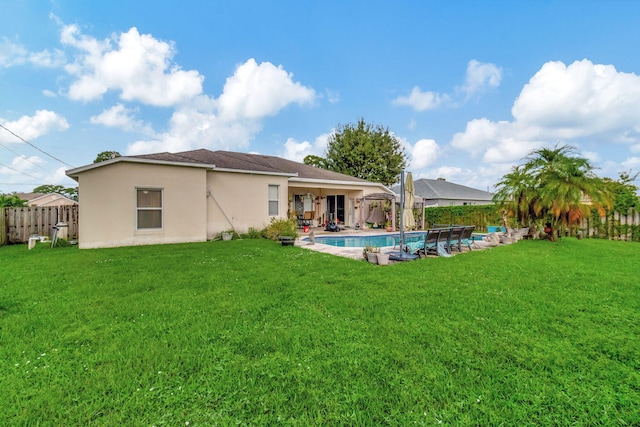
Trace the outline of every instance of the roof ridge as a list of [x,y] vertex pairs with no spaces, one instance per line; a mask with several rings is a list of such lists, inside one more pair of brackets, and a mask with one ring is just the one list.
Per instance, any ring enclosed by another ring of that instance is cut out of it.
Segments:
[[[253,157],[259,156],[273,158],[277,158],[276,156],[272,156],[260,154],[243,153],[237,152],[219,150],[214,152],[219,155],[229,157],[227,158],[237,159],[238,157],[233,155],[239,155],[243,157],[243,161],[250,163],[259,167],[265,167],[265,165],[253,159]],[[290,171],[283,170],[280,168],[273,167],[272,165],[268,165],[269,168],[275,171],[286,173],[290,173]],[[284,160],[288,159],[279,158],[277,159]]]

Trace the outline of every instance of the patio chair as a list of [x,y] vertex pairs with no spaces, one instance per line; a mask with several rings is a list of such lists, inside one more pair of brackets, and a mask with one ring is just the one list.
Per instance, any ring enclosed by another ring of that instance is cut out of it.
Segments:
[[475,226],[465,226],[461,236],[458,242],[458,248],[459,252],[462,252],[462,245],[466,245],[469,250],[473,249],[472,248],[472,234],[475,229]]

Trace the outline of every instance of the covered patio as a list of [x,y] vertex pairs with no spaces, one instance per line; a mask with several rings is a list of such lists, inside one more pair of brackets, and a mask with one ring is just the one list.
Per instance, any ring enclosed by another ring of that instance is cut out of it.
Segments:
[[[397,194],[381,193],[372,193],[357,199],[358,213],[358,224],[363,228],[386,228],[387,223],[393,232],[398,230],[399,226],[397,225],[399,217],[401,199],[401,195]],[[419,209],[419,213],[415,229],[423,230],[425,226],[425,215],[424,211],[425,207],[424,198],[415,195],[415,200],[412,209]],[[375,223],[376,227],[372,227]]]
[[[363,223],[360,219],[360,200],[370,197],[366,193],[366,185],[363,190],[363,185],[341,184],[325,184],[321,186],[304,183],[290,184],[288,191],[288,208],[289,214],[297,219],[299,226],[322,227],[330,221],[340,225],[340,227],[355,229],[362,227]],[[387,196],[394,197],[390,192]],[[375,193],[383,195],[387,193]]]

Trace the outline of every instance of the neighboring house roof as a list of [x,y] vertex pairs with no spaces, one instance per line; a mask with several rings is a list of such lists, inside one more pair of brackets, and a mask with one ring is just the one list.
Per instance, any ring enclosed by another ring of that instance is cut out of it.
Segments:
[[45,194],[39,193],[24,193],[20,192],[14,194],[23,200],[29,201],[39,197],[41,197]]
[[[437,199],[458,200],[471,200],[492,202],[492,193],[438,179],[419,179],[414,181],[415,194],[429,200]],[[392,190],[398,193],[400,190],[400,186],[394,186]]]
[[54,193],[15,193],[19,198],[27,201],[28,206],[46,206],[67,205],[78,204],[78,202],[72,199],[60,194]]
[[168,152],[133,156],[123,156],[67,171],[67,176],[76,177],[80,172],[118,162],[134,162],[172,164],[178,164],[188,166],[208,167],[214,170],[275,174],[289,176],[292,181],[300,180],[335,181],[354,183],[365,185],[381,185],[369,181],[274,156],[224,151],[212,151],[204,149],[172,153]]

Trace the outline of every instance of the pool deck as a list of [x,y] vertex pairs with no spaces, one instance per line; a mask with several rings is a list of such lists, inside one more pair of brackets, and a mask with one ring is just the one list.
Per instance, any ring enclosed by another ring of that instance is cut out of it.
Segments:
[[[300,234],[295,242],[295,246],[307,249],[330,254],[364,261],[362,247],[340,247],[317,243],[310,243],[307,239],[310,233],[304,233],[300,230]],[[379,235],[387,233],[392,234],[396,234],[400,231],[391,232],[387,232],[383,229],[368,229],[364,230],[344,229],[338,232],[328,232],[319,227],[310,229],[314,234],[315,237],[326,235],[338,237],[357,236],[366,236]],[[389,247],[380,247],[382,253],[397,252],[398,248]],[[425,230],[416,230],[420,232]]]

